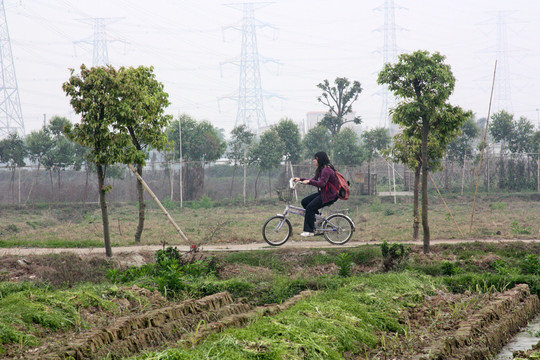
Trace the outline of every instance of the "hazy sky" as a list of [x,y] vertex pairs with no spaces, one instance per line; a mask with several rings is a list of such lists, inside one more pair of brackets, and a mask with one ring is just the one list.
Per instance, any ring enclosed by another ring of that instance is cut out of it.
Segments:
[[[5,5],[25,125],[27,133],[42,126],[44,117],[59,115],[77,121],[61,88],[69,76],[69,68],[79,68],[82,63],[92,65],[93,18],[107,18],[108,51],[110,63],[115,66],[154,66],[157,79],[163,83],[172,103],[167,112],[176,116],[185,112],[200,120],[208,120],[230,133],[236,122],[237,102],[227,99],[238,92],[239,68],[232,64],[219,64],[239,58],[241,48],[241,32],[225,27],[241,23],[242,12],[226,5],[233,2],[207,0],[6,0]],[[384,0],[276,0],[255,11],[256,19],[271,26],[257,29],[258,49],[261,56],[279,61],[261,63],[262,89],[275,97],[266,99],[264,104],[268,125],[286,116],[300,123],[309,111],[324,111],[325,107],[315,100],[322,92],[315,86],[323,80],[344,77],[361,82],[363,91],[353,108],[369,128],[379,126],[382,100],[376,78],[383,65],[383,34],[384,12],[375,8],[384,6]],[[474,111],[479,118],[487,115],[497,47],[507,46],[506,58],[499,59],[497,90],[505,87],[511,91],[494,102],[494,111],[504,103],[516,117],[525,116],[537,126],[540,114],[540,0],[453,0],[395,0],[396,41],[400,52],[410,52],[421,49],[444,54],[457,80],[451,103]],[[498,16],[503,10],[507,37],[499,36]]]

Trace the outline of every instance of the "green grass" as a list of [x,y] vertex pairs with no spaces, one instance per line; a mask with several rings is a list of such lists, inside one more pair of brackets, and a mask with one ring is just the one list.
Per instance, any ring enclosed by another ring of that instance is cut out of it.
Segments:
[[[436,194],[430,197],[429,218],[432,239],[491,238],[497,236],[501,238],[530,239],[537,238],[540,227],[536,214],[540,213],[540,202],[532,200],[531,194],[493,195],[480,194],[477,199],[472,234],[468,234],[473,202],[473,196],[444,195],[461,233]],[[42,205],[33,209],[18,209],[14,207],[3,207],[0,222],[0,246],[43,247],[103,247],[103,233],[100,209],[95,205],[85,207],[80,205],[54,207]],[[262,199],[258,203],[250,202],[247,206],[229,201],[215,202],[212,208],[179,208],[171,205],[171,215],[188,237],[191,243],[205,244],[216,243],[249,243],[262,241],[261,228],[267,218],[283,211],[283,204],[275,199]],[[334,208],[348,208],[348,213],[355,222],[357,229],[351,241],[379,241],[402,242],[412,240],[412,198],[399,198],[398,204],[393,204],[393,199],[363,196],[336,204]],[[138,219],[137,204],[120,205],[111,204],[109,208],[110,231],[113,246],[134,245],[134,235]],[[163,241],[177,245],[186,244],[158,207],[149,200],[142,243],[159,245]],[[293,234],[300,232],[304,218],[292,215]]]
[[118,304],[112,300],[118,298],[136,299],[142,303],[149,301],[135,293],[125,289],[120,289],[116,286],[109,284],[96,285],[82,284],[70,289],[59,289],[47,285],[28,282],[17,283],[9,282],[0,282],[0,355],[4,350],[3,345],[10,344],[17,344],[22,348],[30,346],[38,346],[41,342],[41,338],[51,332],[66,330],[77,330],[85,328],[88,324],[81,315],[84,310],[92,312],[119,312]]
[[360,276],[351,278],[338,288],[327,290],[300,302],[288,310],[273,317],[264,317],[244,328],[238,329],[229,329],[220,334],[214,334],[194,349],[180,348],[140,356],[136,359],[158,360],[189,359],[318,359],[343,359],[345,353],[361,356],[365,350],[375,348],[379,343],[379,332],[397,332],[403,334],[406,326],[398,322],[399,312],[410,306],[421,303],[425,296],[432,295],[436,286],[428,277],[407,273],[391,273],[385,274]]
[[[215,255],[218,266],[246,266],[247,271],[232,278],[221,278],[208,266],[199,265],[211,271],[199,272],[196,268],[161,272],[148,266],[130,271],[125,282],[119,281],[117,286],[106,282],[100,285],[78,284],[72,281],[69,289],[38,283],[0,282],[0,355],[3,347],[20,345],[21,349],[39,345],[45,334],[63,331],[76,331],[87,326],[83,313],[115,314],[119,311],[114,299],[125,297],[142,303],[149,300],[131,292],[131,285],[161,290],[165,296],[173,289],[178,292],[170,299],[177,300],[201,297],[223,291],[230,291],[234,298],[247,298],[252,305],[280,303],[306,289],[317,290],[317,295],[302,301],[290,309],[274,317],[263,317],[254,321],[247,328],[226,330],[223,334],[213,335],[193,349],[179,348],[137,357],[141,359],[342,359],[345,353],[362,358],[364,352],[375,348],[384,352],[384,337],[407,333],[407,325],[398,322],[400,312],[420,304],[440,286],[456,293],[504,291],[520,283],[528,283],[533,294],[540,295],[540,245],[516,242],[511,244],[477,243],[433,246],[433,256],[420,256],[413,252],[403,265],[408,270],[381,274],[350,273],[346,275],[307,275],[298,269],[340,262],[344,256],[356,265],[364,265],[374,261],[381,261],[381,246],[369,245],[346,249],[308,250],[293,255],[288,249],[280,249]],[[48,264],[74,263],[78,267],[83,267],[64,255],[52,255],[46,258]],[[117,269],[115,273],[117,281],[121,274]],[[162,288],[159,284],[165,284],[171,288]]]

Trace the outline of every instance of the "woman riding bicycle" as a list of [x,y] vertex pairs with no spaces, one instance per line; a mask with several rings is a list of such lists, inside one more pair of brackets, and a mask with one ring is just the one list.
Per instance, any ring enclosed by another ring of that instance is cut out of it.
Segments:
[[318,192],[310,195],[301,200],[301,204],[305,210],[305,214],[303,231],[300,235],[305,237],[314,236],[315,215],[323,207],[331,205],[337,201],[338,195],[339,181],[335,173],[335,168],[330,162],[328,155],[322,151],[314,154],[314,162],[317,167],[314,177],[310,179],[294,177],[294,181],[300,181],[304,184],[312,185],[318,187]]

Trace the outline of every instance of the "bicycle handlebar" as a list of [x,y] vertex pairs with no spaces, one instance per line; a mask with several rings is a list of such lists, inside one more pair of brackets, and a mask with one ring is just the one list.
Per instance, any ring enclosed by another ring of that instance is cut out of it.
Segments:
[[295,178],[290,178],[289,181],[289,188],[293,190],[294,189],[295,189],[298,184],[304,184],[300,181],[295,182],[294,179]]
[[298,183],[299,182],[294,182],[294,178],[290,178],[289,183],[289,188],[291,189],[295,189],[295,188]]

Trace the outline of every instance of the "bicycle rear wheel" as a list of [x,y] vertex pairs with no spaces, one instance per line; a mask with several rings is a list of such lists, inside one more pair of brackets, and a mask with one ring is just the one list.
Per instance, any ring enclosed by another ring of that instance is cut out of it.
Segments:
[[264,240],[270,245],[275,246],[279,246],[285,243],[289,238],[292,234],[292,226],[289,220],[284,217],[279,215],[271,218],[267,220],[263,226],[262,232]]
[[335,214],[328,217],[326,221],[322,225],[324,237],[331,243],[336,245],[340,245],[344,244],[350,240],[354,231],[354,224],[350,218],[342,214]]

